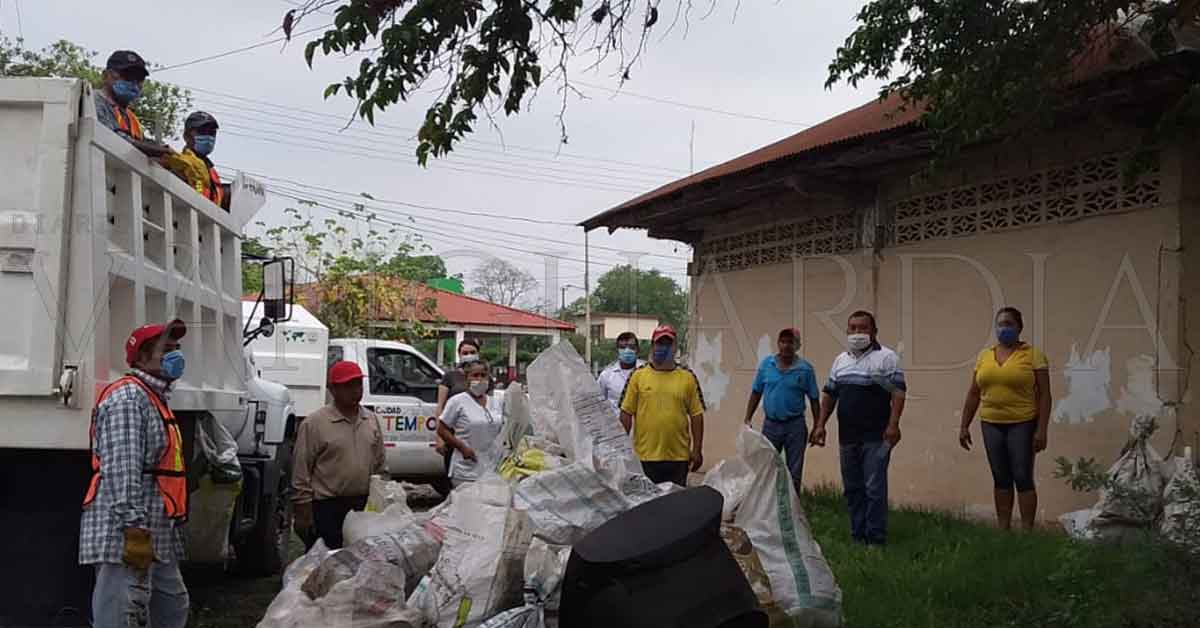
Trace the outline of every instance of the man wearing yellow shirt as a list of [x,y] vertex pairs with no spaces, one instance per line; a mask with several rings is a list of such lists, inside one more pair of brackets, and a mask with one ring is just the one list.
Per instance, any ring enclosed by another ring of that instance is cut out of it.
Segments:
[[229,197],[213,163],[209,157],[215,147],[216,137],[219,126],[214,116],[202,111],[195,111],[187,117],[184,124],[184,133],[185,147],[180,153],[164,157],[160,162],[165,167],[170,170],[200,194],[224,209],[229,210]]
[[656,483],[671,482],[686,487],[689,471],[697,471],[702,464],[703,426],[704,403],[699,383],[694,373],[674,362],[676,333],[671,325],[661,325],[653,331],[651,362],[637,369],[630,377],[621,396],[620,420],[627,433],[632,431],[635,452],[642,463],[646,476]]
[[997,344],[980,352],[963,408],[959,440],[963,449],[970,450],[972,443],[969,427],[978,409],[986,453],[994,480],[994,499],[999,527],[1010,529],[1014,500],[1014,487],[1024,529],[1032,529],[1036,517],[1038,498],[1034,481],[1034,461],[1037,454],[1046,449],[1051,403],[1048,359],[1039,349],[1020,340],[1023,322],[1020,310],[1005,306],[995,317]]

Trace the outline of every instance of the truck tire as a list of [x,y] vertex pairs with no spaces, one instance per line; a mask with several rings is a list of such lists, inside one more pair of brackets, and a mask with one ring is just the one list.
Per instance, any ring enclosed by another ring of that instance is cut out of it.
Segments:
[[281,574],[289,561],[293,516],[290,495],[292,442],[288,441],[278,449],[280,470],[278,484],[273,494],[259,505],[257,524],[237,548],[237,570],[245,575],[270,576]]

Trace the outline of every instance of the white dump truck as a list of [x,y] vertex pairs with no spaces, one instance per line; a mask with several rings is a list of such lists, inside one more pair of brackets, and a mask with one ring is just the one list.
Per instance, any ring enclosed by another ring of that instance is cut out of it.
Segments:
[[[244,226],[264,203],[264,188],[239,175],[234,182],[229,212],[213,204],[96,121],[90,86],[73,79],[0,79],[0,302],[0,442],[0,625],[88,625],[92,570],[76,565],[81,503],[91,473],[89,432],[92,410],[98,392],[126,371],[123,346],[132,328],[181,317],[189,328],[181,343],[187,358],[186,374],[176,384],[169,404],[180,418],[189,470],[195,458],[197,422],[212,417],[237,437],[243,484],[229,527],[229,543],[240,567],[262,573],[281,569],[291,517],[287,491],[295,413],[286,387],[257,378],[243,349],[244,335],[288,318],[290,283],[287,259],[262,263],[266,286],[254,330],[242,324],[241,238]],[[215,523],[191,517],[187,528],[211,530]]]

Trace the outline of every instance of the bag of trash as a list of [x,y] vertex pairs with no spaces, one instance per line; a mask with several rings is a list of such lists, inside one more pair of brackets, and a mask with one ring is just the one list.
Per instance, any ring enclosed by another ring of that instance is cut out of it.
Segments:
[[266,611],[263,618],[258,624],[258,628],[304,628],[320,626],[322,619],[322,609],[301,590],[301,586],[308,577],[330,553],[321,539],[317,541],[307,553],[294,561],[286,569],[282,578],[282,590],[276,596]]
[[189,494],[189,515],[196,521],[203,521],[206,525],[193,525],[184,527],[187,543],[187,554],[190,560],[212,563],[220,563],[232,557],[228,534],[242,486],[240,479],[233,483],[218,483],[207,473],[199,478],[197,490]]
[[317,602],[322,612],[322,623],[309,628],[414,628],[420,625],[420,614],[407,608],[405,602],[405,573],[401,568],[391,563],[371,560],[362,564],[353,578],[339,582],[322,598]]
[[528,438],[523,438],[517,445],[513,453],[502,461],[498,470],[501,477],[509,481],[520,480],[531,475],[551,469],[558,468],[566,464],[567,460],[563,457],[551,455],[543,450],[530,446]]
[[762,610],[768,614],[771,626],[781,627],[788,625],[790,620],[784,611],[776,602],[771,592],[770,579],[760,560],[748,534],[740,528],[732,525],[722,524],[720,532],[722,540],[729,549],[751,587]]
[[455,490],[444,523],[445,540],[434,567],[418,585],[408,600],[409,608],[419,610],[427,623],[442,628],[473,628],[502,611],[518,606],[521,602],[523,562],[531,541],[528,517],[512,508],[512,491],[507,483],[494,474]]
[[1061,524],[1068,535],[1072,538],[1080,540],[1092,540],[1097,536],[1091,524],[1098,512],[1093,508],[1089,508],[1070,512],[1061,515],[1058,519]]
[[1108,476],[1115,486],[1103,489],[1095,508],[1097,515],[1090,525],[1101,536],[1107,538],[1118,536],[1130,528],[1146,528],[1155,522],[1162,510],[1162,497],[1166,482],[1163,470],[1164,459],[1149,445],[1149,438],[1157,428],[1157,420],[1151,416],[1138,416],[1133,419],[1130,429],[1130,438],[1116,462],[1108,469]]
[[343,522],[343,536],[345,544],[352,544],[365,539],[399,531],[409,526],[414,516],[406,504],[394,504],[382,512],[350,511]]
[[[738,434],[737,445],[738,460],[725,460],[710,471],[704,483],[720,491],[727,490],[723,512],[733,512],[732,523],[747,533],[768,577],[774,599],[788,617],[799,625],[819,628],[839,626],[842,618],[841,591],[823,554],[811,531],[783,460],[766,438],[747,427]],[[737,493],[744,485],[745,468],[753,472],[753,480],[741,495]]]
[[370,480],[368,498],[364,512],[381,513],[388,510],[395,505],[402,505],[408,511],[407,493],[400,482],[390,480],[380,475],[373,475]]
[[238,456],[238,446],[236,441],[212,414],[204,413],[197,421],[198,428],[196,434],[199,449],[207,466],[208,471],[215,483],[235,483],[241,480],[242,474]]
[[548,470],[528,477],[515,487],[514,507],[528,515],[535,536],[553,544],[572,545],[607,521],[631,508],[633,504],[617,487],[605,481],[604,477],[581,462],[574,462],[559,468]]
[[524,606],[506,611],[485,622],[481,628],[546,628],[548,617],[552,622],[557,614],[561,598],[561,586],[566,564],[571,550],[570,546],[550,545],[538,539],[534,539],[531,543],[524,565],[525,580],[524,595]]
[[571,460],[593,466],[593,458],[610,461],[621,461],[630,473],[642,473],[642,466],[632,449],[632,442],[605,399],[598,384],[582,359],[569,343],[558,343],[540,354],[530,365],[527,374],[530,386],[530,406],[536,433],[543,434],[539,427],[554,434],[558,443],[562,445]]
[[1176,459],[1174,473],[1164,490],[1164,504],[1161,531],[1165,537],[1181,544],[1200,542],[1200,475],[1195,466],[1191,447],[1185,447],[1184,457]]
[[351,543],[341,550],[327,557],[306,579],[301,588],[312,600],[322,598],[341,582],[355,578],[365,564],[373,562],[393,565],[399,568],[404,579],[414,589],[419,579],[428,573],[437,559],[441,544],[430,530],[426,521],[410,515],[395,521],[403,523],[397,530],[380,535],[373,535]]

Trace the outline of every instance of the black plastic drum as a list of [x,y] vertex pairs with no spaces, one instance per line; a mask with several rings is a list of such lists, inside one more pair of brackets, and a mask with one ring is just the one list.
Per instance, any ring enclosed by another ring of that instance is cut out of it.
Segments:
[[707,487],[694,487],[642,504],[601,526],[575,545],[566,567],[560,611],[561,628],[768,628],[768,618],[758,607],[754,593],[719,534],[723,498],[717,491]]

